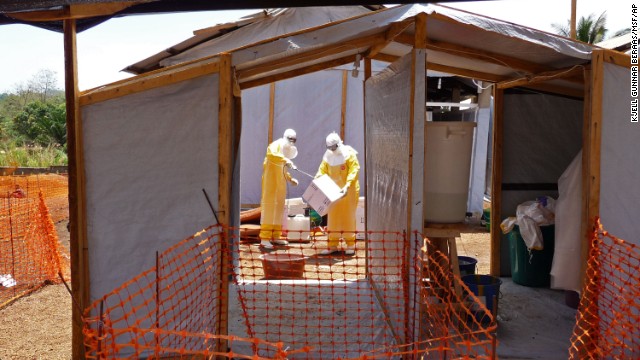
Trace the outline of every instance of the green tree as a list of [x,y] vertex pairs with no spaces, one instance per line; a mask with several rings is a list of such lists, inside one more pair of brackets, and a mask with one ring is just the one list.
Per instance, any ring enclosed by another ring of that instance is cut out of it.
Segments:
[[16,137],[17,143],[21,145],[37,144],[44,146],[55,144],[62,146],[66,145],[66,110],[64,104],[55,104],[48,102],[34,101],[26,105],[21,112],[13,119],[13,132]]
[[[606,27],[606,11],[596,18],[594,13],[587,17],[581,16],[576,26],[576,39],[587,43],[594,44],[603,40],[608,30]],[[570,37],[570,20],[568,20],[567,25],[553,24],[551,25],[558,34],[566,37]]]

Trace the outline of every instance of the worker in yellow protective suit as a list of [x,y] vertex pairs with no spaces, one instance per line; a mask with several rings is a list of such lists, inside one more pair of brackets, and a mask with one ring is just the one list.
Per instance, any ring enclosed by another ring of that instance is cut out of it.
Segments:
[[340,251],[339,245],[341,238],[346,244],[345,255],[355,255],[356,229],[356,212],[360,189],[359,180],[359,174],[360,166],[357,157],[357,152],[350,146],[344,145],[339,135],[334,132],[325,137],[327,149],[315,178],[326,174],[340,187],[344,196],[331,205],[328,211],[328,221],[327,225],[328,239],[328,249],[323,250],[319,255],[328,255]]
[[283,137],[272,142],[267,148],[266,155],[263,164],[262,182],[260,231],[261,247],[269,249],[273,248],[273,244],[280,245],[288,245],[287,241],[282,239],[282,224],[285,206],[286,190],[286,181],[291,182],[294,186],[298,186],[298,180],[292,177],[286,168],[297,169],[292,161],[297,155],[297,149],[294,145],[296,141],[296,132],[291,129],[287,129],[284,133]]

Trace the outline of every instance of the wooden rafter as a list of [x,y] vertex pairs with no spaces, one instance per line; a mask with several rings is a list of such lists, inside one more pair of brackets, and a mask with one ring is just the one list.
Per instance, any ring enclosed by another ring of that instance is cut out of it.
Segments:
[[380,33],[345,42],[337,46],[333,44],[320,47],[294,55],[290,56],[285,59],[278,59],[266,62],[247,69],[239,70],[238,77],[241,82],[245,79],[253,77],[261,74],[288,67],[316,59],[320,55],[325,56],[329,56],[342,53],[346,51],[351,51],[355,48],[367,47],[384,41],[384,34]]
[[374,45],[369,49],[365,55],[365,57],[373,57],[376,55],[390,43],[393,42],[396,37],[402,33],[409,27],[414,23],[414,16],[401,22],[393,23],[385,33],[385,41],[378,43]]
[[575,77],[581,81],[583,72],[590,65],[586,64],[584,65],[575,65],[573,67],[538,73],[530,76],[525,76],[517,79],[507,80],[497,84],[498,88],[503,89],[529,85],[529,84],[538,83],[560,78],[567,79],[571,79]]
[[[491,52],[485,50],[434,40],[428,40],[426,47],[429,50],[439,51],[445,53],[461,57],[475,59],[481,59],[486,62],[511,68],[518,71],[522,71],[530,73],[535,73],[554,70],[553,68],[508,56]],[[408,45],[412,45],[412,37],[402,34],[396,36],[397,41]]]
[[51,10],[30,11],[7,13],[5,15],[14,19],[29,22],[41,22],[58,21],[68,19],[81,19],[95,17],[112,15],[121,11],[129,7],[146,1],[133,2],[133,1],[126,2],[118,2],[83,4],[74,4]]

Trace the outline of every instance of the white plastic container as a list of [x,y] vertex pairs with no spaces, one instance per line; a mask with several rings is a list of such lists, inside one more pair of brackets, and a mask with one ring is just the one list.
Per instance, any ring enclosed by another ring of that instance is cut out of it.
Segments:
[[463,222],[466,214],[474,129],[476,124],[472,122],[450,121],[443,121],[426,123],[426,130],[425,142],[426,151],[425,166],[425,220],[429,222],[442,223],[450,223]]
[[296,240],[305,241],[309,239],[310,233],[310,218],[299,214],[295,216],[287,218],[287,226],[286,224],[287,232],[287,238],[290,240]]

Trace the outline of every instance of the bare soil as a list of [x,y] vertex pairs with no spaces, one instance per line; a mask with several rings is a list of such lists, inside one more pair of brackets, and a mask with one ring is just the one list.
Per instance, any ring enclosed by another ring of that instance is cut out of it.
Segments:
[[[12,359],[72,359],[71,333],[72,325],[72,303],[71,296],[64,284],[46,286],[30,295],[17,300],[9,306],[0,310],[0,360]],[[308,256],[305,268],[305,277],[312,276],[317,279],[329,279],[337,275],[364,276],[364,267],[360,262],[365,260],[364,251],[365,241],[357,241],[357,254],[353,257],[345,256],[341,253],[331,256],[320,256],[316,254],[326,247],[324,240],[304,243],[292,243],[288,251]],[[479,234],[463,234],[457,241],[458,255],[474,257],[478,260],[477,273],[489,273],[489,237],[487,232]],[[246,269],[255,268],[254,278],[263,278],[259,256],[262,252],[258,248],[258,244],[244,242],[241,246],[242,257],[249,260],[245,263]],[[69,256],[69,233],[67,229],[68,220],[64,220],[56,224],[60,241],[65,251],[65,256]],[[288,247],[277,247],[273,252],[280,252]]]

